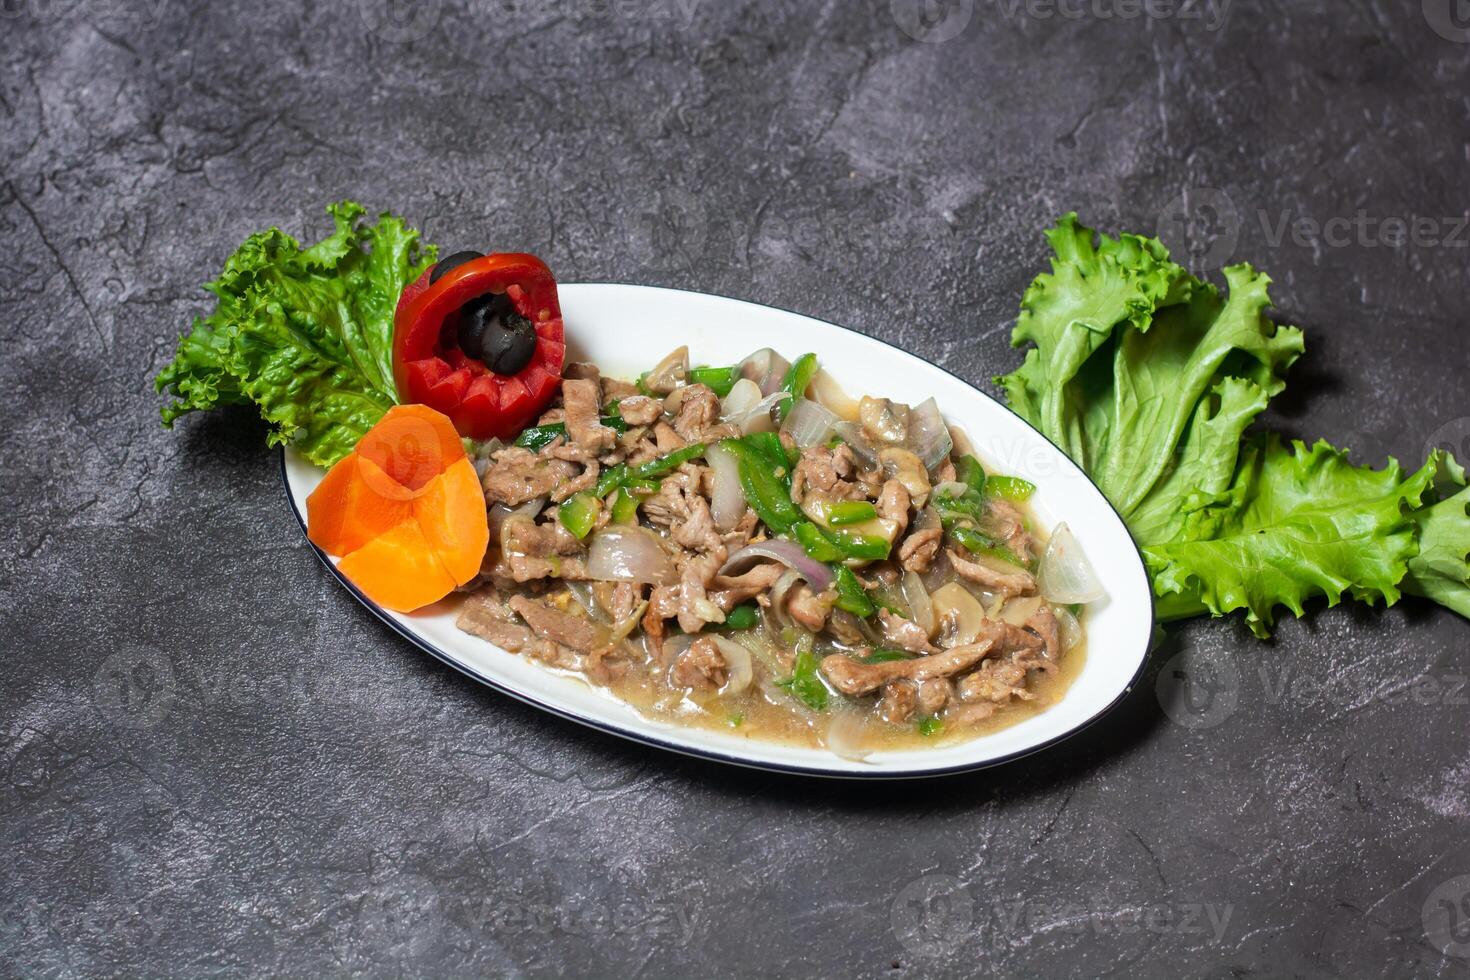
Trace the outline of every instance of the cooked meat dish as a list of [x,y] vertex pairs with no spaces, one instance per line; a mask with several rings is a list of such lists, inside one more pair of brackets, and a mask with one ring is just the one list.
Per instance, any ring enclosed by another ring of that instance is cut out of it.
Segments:
[[512,444],[479,444],[475,457],[489,507],[491,543],[480,577],[467,586],[457,625],[504,650],[578,676],[657,717],[819,746],[855,759],[877,749],[921,746],[991,732],[1058,700],[1083,660],[1082,605],[1100,591],[1064,524],[1044,539],[1029,512],[1030,482],[986,471],[962,434],[947,427],[933,399],[914,407],[879,397],[849,398],[808,353],[791,363],[766,349],[729,368],[693,368],[683,347],[632,383],[603,377],[593,364],[569,364],[559,400]]

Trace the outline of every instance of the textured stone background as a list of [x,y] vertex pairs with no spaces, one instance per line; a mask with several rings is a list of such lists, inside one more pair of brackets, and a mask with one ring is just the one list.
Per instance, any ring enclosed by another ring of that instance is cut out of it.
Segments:
[[[1042,227],[1068,208],[1107,228],[1157,231],[1215,266],[1248,258],[1271,272],[1282,317],[1307,327],[1310,347],[1275,422],[1296,433],[1419,462],[1429,441],[1470,442],[1466,322],[1470,37],[1450,0],[1249,2],[1124,18],[1130,0],[1065,0],[1069,17],[1036,0],[793,2],[657,0],[433,0],[388,18],[382,1],[190,5],[178,0],[6,0],[0,7],[0,387],[6,436],[0,708],[0,974],[22,976],[266,974],[773,976],[1464,976],[1470,973],[1470,727],[1466,726],[1470,625],[1414,600],[1389,611],[1315,609],[1264,646],[1233,621],[1176,628],[1136,697],[1099,728],[1042,756],[974,776],[921,785],[845,785],[751,774],[619,744],[486,691],[398,641],[327,577],[301,541],[259,426],[243,411],[160,430],[150,380],[207,297],[197,289],[245,234],[276,223],[301,236],[324,231],[323,203],[348,196],[403,213],[443,244],[525,248],[547,256],[563,279],[662,283],[765,301],[881,335],[980,384],[1016,361],[1005,340],[1021,291],[1043,261]],[[1280,238],[1279,221],[1357,219],[1376,224]],[[1418,242],[1392,244],[1376,221],[1424,217]]]

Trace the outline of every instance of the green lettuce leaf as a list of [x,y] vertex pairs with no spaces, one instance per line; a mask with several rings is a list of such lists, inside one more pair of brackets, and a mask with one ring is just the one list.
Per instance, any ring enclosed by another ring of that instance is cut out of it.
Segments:
[[1441,474],[1441,484],[1449,490],[1460,489],[1436,503],[1416,511],[1412,516],[1419,529],[1419,552],[1409,563],[1409,571],[1402,584],[1404,591],[1431,599],[1470,619],[1470,488],[1466,488],[1466,473],[1452,457],[1445,457],[1445,466]]
[[397,400],[391,365],[393,314],[400,291],[433,262],[434,248],[420,248],[419,233],[388,213],[371,223],[363,222],[364,207],[351,201],[328,207],[335,226],[333,233],[308,249],[277,228],[250,236],[227,261],[219,277],[205,287],[217,300],[213,313],[195,322],[190,333],[181,338],[177,356],[157,377],[155,387],[175,397],[161,412],[167,427],[181,416],[225,404],[254,402],[271,428],[271,444],[289,443],[313,463],[328,467],[343,457]]
[[1270,321],[1269,278],[1244,264],[1224,270],[1226,295],[1173,263],[1161,242],[1143,237],[1098,235],[1069,214],[1046,234],[1056,255],[1024,296],[1012,343],[1029,348],[1019,369],[999,379],[1011,406],[1083,467],[1122,515],[1144,554],[1162,619],[1243,611],[1253,631],[1265,636],[1281,606],[1301,616],[1306,600],[1321,595],[1334,605],[1346,594],[1363,601],[1392,603],[1409,590],[1470,616],[1470,491],[1456,462],[1437,451],[1419,471],[1407,476],[1392,459],[1383,470],[1352,466],[1345,453],[1322,442],[1313,447],[1247,431],[1285,385],[1285,372],[1305,350],[1302,331]]
[[1359,601],[1394,603],[1400,596],[1398,585],[1419,550],[1412,511],[1420,506],[1439,466],[1435,459],[1407,479],[1394,459],[1382,470],[1352,466],[1346,454],[1321,441],[1309,449],[1301,442],[1286,443],[1273,433],[1248,438],[1233,483],[1222,495],[1194,494],[1182,501],[1186,525],[1176,539],[1142,546],[1164,619],[1207,612],[1219,615],[1242,609],[1252,630],[1266,637],[1279,605],[1301,617],[1307,599],[1323,595],[1335,606],[1346,592]]

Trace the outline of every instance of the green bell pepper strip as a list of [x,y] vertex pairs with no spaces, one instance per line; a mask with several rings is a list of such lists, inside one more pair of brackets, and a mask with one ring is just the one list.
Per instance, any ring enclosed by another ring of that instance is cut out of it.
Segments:
[[710,388],[721,398],[727,397],[739,377],[739,368],[734,366],[720,368],[714,367],[695,367],[689,372],[688,381],[692,384],[702,384]]
[[723,627],[727,629],[742,630],[754,628],[759,622],[759,607],[753,603],[745,603],[734,608],[726,616]]
[[[565,423],[560,422],[524,429],[513,443],[517,447],[539,451],[558,438],[567,438],[567,431]],[[601,424],[621,433],[626,431],[627,425],[620,414],[609,414],[600,419]]]
[[776,474],[789,484],[790,472],[795,466],[800,457],[796,450],[788,451],[781,441],[778,432],[764,432],[746,435],[739,440],[761,455],[768,463]]
[[815,354],[808,353],[802,355],[791,365],[783,379],[781,387],[790,397],[782,401],[778,408],[778,417],[783,420],[796,400],[805,397],[806,390],[819,367]]
[[957,498],[944,493],[937,493],[933,498],[933,503],[941,518],[946,524],[963,521],[979,522],[985,510],[983,499],[978,491],[971,490]]
[[887,539],[882,537],[861,535],[842,529],[835,529],[828,532],[826,536],[845,558],[866,561],[881,561],[889,556],[891,545]]
[[877,612],[877,606],[869,597],[866,590],[851,569],[842,564],[834,567],[834,583],[837,594],[836,606],[863,619],[871,617]]
[[1024,502],[1035,492],[1036,487],[1033,483],[1017,477],[1003,476],[989,476],[986,480],[984,486],[984,493],[988,495],[994,495],[1013,502]]
[[878,512],[874,504],[868,501],[854,501],[844,500],[835,502],[828,509],[827,520],[832,527],[843,527],[849,525],[862,523],[877,518]]
[[686,463],[702,456],[707,448],[704,443],[695,443],[673,452],[638,465],[630,470],[630,476],[634,479],[645,479],[664,476]]
[[806,520],[801,511],[790,499],[789,485],[783,478],[781,470],[773,468],[765,451],[742,439],[728,439],[722,443],[736,458],[739,478],[748,503],[760,519],[774,533],[788,533],[795,524]]
[[593,491],[593,495],[600,499],[606,498],[610,493],[619,488],[627,481],[629,471],[626,464],[620,463],[603,471]]
[[1024,561],[1010,549],[972,527],[958,525],[947,530],[952,539],[974,555],[995,558],[1023,568],[1029,568],[1028,563]]
[[984,468],[974,456],[968,454],[960,458],[956,466],[956,480],[966,484],[969,489],[977,492],[982,490],[987,477]]
[[776,681],[777,686],[785,690],[811,710],[824,711],[828,707],[830,694],[818,673],[818,661],[814,652],[812,639],[808,634],[797,643],[797,653],[791,677]]
[[637,515],[640,504],[639,498],[629,493],[625,487],[618,487],[615,493],[611,507],[611,519],[613,523],[621,525],[637,524]]
[[655,495],[661,488],[661,481],[653,478],[630,478],[624,482],[623,487],[632,495],[641,497]]
[[566,530],[579,540],[584,539],[594,526],[601,507],[600,498],[586,492],[581,492],[573,495],[561,504],[557,513],[558,520]]
[[936,736],[942,733],[944,729],[944,724],[942,720],[937,717],[931,716],[921,719],[917,724],[917,730],[919,735],[925,737],[931,737]]
[[792,526],[790,533],[810,557],[821,562],[836,562],[846,557],[833,541],[828,538],[815,523],[804,521]]

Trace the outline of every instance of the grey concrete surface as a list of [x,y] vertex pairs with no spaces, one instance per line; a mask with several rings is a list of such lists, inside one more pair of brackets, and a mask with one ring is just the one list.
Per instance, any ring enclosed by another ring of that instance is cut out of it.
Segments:
[[150,380],[206,297],[198,288],[246,233],[275,224],[306,237],[324,231],[323,204],[347,196],[404,214],[445,245],[527,249],[546,256],[563,279],[659,283],[761,300],[898,342],[983,386],[1017,361],[1006,340],[1021,291],[1043,262],[1042,228],[1068,208],[1105,228],[1156,232],[1215,266],[1248,259],[1272,273],[1282,318],[1306,326],[1309,348],[1273,421],[1294,433],[1352,446],[1360,459],[1420,461],[1430,441],[1470,443],[1467,319],[1470,22],[1453,0],[1168,3],[1121,0],[828,0],[457,0],[187,4],[180,0],[6,0],[0,8],[0,390],[5,433],[0,680],[0,974],[8,976],[637,976],[1458,977],[1470,974],[1470,624],[1415,600],[1386,611],[1316,608],[1263,645],[1235,621],[1197,622],[1172,630],[1142,689],[1102,725],[1046,754],[978,775],[928,784],[848,785],[751,774],[610,741],[480,688],[397,640],[328,578],[302,543],[258,423],[236,411],[161,430]]

